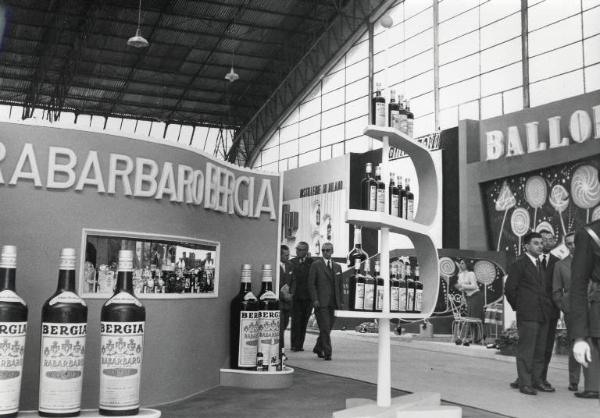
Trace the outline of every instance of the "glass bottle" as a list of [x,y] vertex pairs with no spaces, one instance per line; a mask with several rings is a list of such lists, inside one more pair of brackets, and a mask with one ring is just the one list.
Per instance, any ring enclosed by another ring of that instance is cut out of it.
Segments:
[[240,291],[233,299],[230,306],[230,367],[234,369],[239,369],[254,370],[256,365],[259,324],[258,300],[252,291],[251,275],[253,267],[249,264],[243,264],[241,268]]
[[396,104],[395,90],[391,88],[390,93],[390,102],[388,106],[388,126],[399,130],[399,122],[400,124],[399,115],[399,106],[397,102]]
[[406,100],[406,105],[407,125],[407,135],[411,138],[413,138],[414,128],[414,115],[410,110],[410,104],[409,100]]
[[374,311],[375,305],[375,280],[370,273],[370,263],[368,259],[364,263],[365,288],[363,309],[366,311]]
[[358,225],[354,225],[354,246],[350,251],[347,256],[347,266],[350,268],[354,266],[357,259],[362,262],[368,258],[368,254],[362,249],[362,228]]
[[414,302],[414,311],[418,313],[422,312],[423,285],[423,284],[420,280],[420,271],[418,262],[415,267],[414,278],[415,291]]
[[[272,267],[269,263],[262,266],[262,272],[261,291],[259,297],[259,332],[257,358],[261,353],[263,360],[262,370],[267,371],[276,371],[280,360],[279,346],[280,318],[279,302],[277,297],[273,290],[272,273]],[[257,362],[257,370],[261,370]]]
[[379,260],[376,260],[375,263],[375,309],[373,310],[380,312],[383,310],[384,294],[384,280],[380,273],[380,264]]
[[394,173],[390,173],[389,187],[388,189],[389,215],[397,217],[399,212],[399,190],[394,181]]
[[405,209],[406,203],[406,191],[403,186],[403,180],[402,176],[398,176],[397,178],[398,196],[398,217],[404,218]]
[[391,270],[392,271],[391,275],[390,286],[390,312],[400,312],[399,305],[399,294],[400,282],[398,276],[398,266],[394,263]]
[[376,210],[377,194],[377,184],[372,175],[372,163],[366,163],[365,172],[365,176],[361,182],[361,210]]
[[381,175],[381,165],[376,166],[376,173],[375,178],[377,186],[376,193],[376,211],[381,212],[385,212],[385,184],[382,180]]
[[359,258],[354,258],[354,273],[350,280],[349,305],[349,309],[353,311],[360,311],[364,310],[365,282],[365,277],[361,273],[360,269],[361,261]]
[[385,112],[386,114],[385,98],[381,94],[381,83],[376,83],[376,89],[374,97],[371,100],[371,110],[372,114],[371,118],[371,122],[373,125],[385,127],[387,122]]
[[406,195],[405,204],[405,219],[412,221],[414,220],[414,194],[411,192],[410,187],[410,178],[406,178],[405,191]]

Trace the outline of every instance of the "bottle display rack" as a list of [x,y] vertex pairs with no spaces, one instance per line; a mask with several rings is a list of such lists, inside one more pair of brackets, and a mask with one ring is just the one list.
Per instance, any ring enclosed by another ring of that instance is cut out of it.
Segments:
[[[390,280],[384,280],[384,300],[382,312],[372,312],[335,310],[335,316],[342,317],[378,319],[378,374],[377,405],[382,408],[391,406],[390,343],[390,319],[397,318],[412,320],[425,319],[431,316],[435,307],[439,288],[439,262],[436,247],[430,236],[432,225],[437,215],[438,198],[441,188],[441,180],[436,170],[430,151],[422,145],[414,141],[407,135],[394,128],[370,125],[364,129],[364,134],[374,139],[382,141],[382,178],[389,179],[389,146],[401,149],[407,153],[415,166],[419,188],[418,204],[413,221],[392,216],[384,212],[350,209],[346,211],[346,222],[378,230],[381,273],[382,277],[389,278],[389,232],[406,235],[413,242],[420,267],[420,275],[423,286],[423,303],[421,313],[403,312],[390,312]],[[388,207],[388,195],[386,182],[385,201],[384,208]]]

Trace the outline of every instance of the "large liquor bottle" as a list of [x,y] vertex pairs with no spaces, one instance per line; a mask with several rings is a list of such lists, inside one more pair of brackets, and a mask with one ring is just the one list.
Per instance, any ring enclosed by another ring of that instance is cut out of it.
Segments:
[[12,418],[17,416],[19,404],[27,325],[28,308],[25,302],[17,295],[15,286],[16,272],[17,247],[9,245],[4,245],[0,253],[0,340],[4,349],[0,350],[0,417],[8,417]]
[[[280,322],[279,300],[273,290],[272,275],[272,267],[269,263],[262,266],[262,274],[261,291],[259,297],[259,329],[257,359],[262,355],[263,361],[262,370],[267,371],[276,371],[280,360],[279,344]],[[261,370],[260,366],[257,360],[257,370]]]
[[400,312],[399,303],[399,298],[400,282],[398,276],[398,267],[396,264],[392,264],[392,270],[390,284],[390,312]]
[[406,100],[406,106],[407,126],[407,135],[411,138],[413,137],[414,129],[414,115],[410,110],[410,104],[409,100]]
[[399,198],[398,203],[399,201],[398,212],[398,216],[402,218],[404,218],[405,209],[404,209],[406,205],[406,191],[403,186],[403,180],[402,176],[398,176],[397,179],[398,194]]
[[119,257],[117,279],[114,295],[104,303],[101,312],[101,348],[99,411],[101,415],[118,416],[135,415],[139,412],[140,400],[140,390],[146,313],[144,307],[134,294],[133,281],[133,252],[128,250],[119,250]]
[[366,163],[365,173],[366,173],[361,183],[361,209],[366,210],[376,210],[377,194],[377,184],[372,175],[372,163]]
[[372,97],[371,101],[371,105],[372,117],[371,122],[373,125],[385,127],[387,122],[386,117],[386,113],[385,98],[381,94],[381,84],[377,83],[374,97]]
[[354,262],[354,273],[350,280],[349,303],[349,309],[355,311],[360,311],[364,310],[365,282],[365,277],[361,274],[360,270],[361,260],[357,257]]
[[60,255],[57,290],[45,303],[42,308],[40,379],[38,415],[49,417],[74,417],[80,414],[87,327],[87,304],[76,294],[75,273],[75,264],[76,256],[75,249],[69,248],[62,248]]
[[385,207],[385,184],[381,178],[381,165],[376,166],[376,173],[375,178],[377,186],[376,195],[376,211],[381,212],[385,212],[386,208]]
[[368,255],[362,248],[362,228],[358,225],[354,225],[354,246],[350,251],[347,256],[347,266],[350,268],[355,266],[355,260],[359,260],[361,263],[367,259]]
[[420,271],[418,263],[415,265],[414,280],[415,293],[414,300],[414,312],[421,313],[422,309],[423,283],[420,280]]
[[399,125],[400,121],[399,116],[399,106],[397,102],[396,104],[395,90],[391,89],[390,92],[390,102],[388,106],[388,126],[399,130]]
[[399,294],[398,298],[399,302],[399,312],[407,312],[407,285],[406,268],[404,264],[400,260],[399,271]]
[[388,192],[389,211],[388,213],[393,216],[397,217],[399,212],[399,190],[394,181],[394,173],[390,173],[390,178]]
[[384,294],[384,279],[380,273],[380,264],[379,260],[376,260],[375,263],[375,310],[380,312],[383,310]]
[[405,188],[406,197],[405,202],[405,219],[412,221],[414,220],[414,194],[411,192],[410,187],[410,178],[406,178],[405,183],[406,181]]
[[241,278],[240,291],[231,302],[230,317],[230,367],[234,369],[240,369],[255,370],[256,364],[259,324],[258,300],[252,291],[251,274],[252,276],[252,266],[249,264],[243,264],[241,268]]
[[375,305],[375,281],[374,277],[370,273],[370,261],[367,259],[365,262],[364,272],[365,280],[364,304],[362,308],[366,311],[374,311]]

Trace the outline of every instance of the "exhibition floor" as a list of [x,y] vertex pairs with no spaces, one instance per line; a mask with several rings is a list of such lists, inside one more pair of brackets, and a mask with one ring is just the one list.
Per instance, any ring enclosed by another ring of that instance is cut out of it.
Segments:
[[[557,389],[555,393],[526,396],[508,386],[516,375],[514,358],[502,356],[481,346],[457,346],[442,339],[420,340],[392,335],[392,386],[402,390],[393,390],[392,397],[399,396],[408,392],[440,392],[443,400],[463,407],[463,417],[491,418],[504,416],[533,418],[538,417],[598,417],[599,400],[576,399],[567,389],[567,356],[554,356],[549,373],[549,379]],[[265,391],[218,387],[178,403],[156,407],[168,418],[207,417],[318,417],[329,418],[333,411],[345,408],[345,399],[354,397],[375,398],[377,339],[376,334],[359,334],[353,331],[334,331],[332,335],[334,348],[333,361],[326,362],[318,358],[310,351],[317,335],[308,334],[304,352],[289,353],[288,364],[296,369],[293,386],[288,389]]]

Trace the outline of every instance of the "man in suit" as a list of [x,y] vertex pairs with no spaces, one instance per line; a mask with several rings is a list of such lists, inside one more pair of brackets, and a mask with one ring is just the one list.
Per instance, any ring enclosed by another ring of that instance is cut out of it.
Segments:
[[292,265],[289,261],[289,255],[290,253],[288,245],[281,245],[280,250],[280,273],[279,290],[280,312],[280,344],[281,348],[285,348],[284,338],[284,334],[290,320],[293,300],[293,296],[295,284]]
[[509,267],[507,280],[505,284],[505,293],[507,300],[517,315],[518,342],[516,363],[518,376],[518,386],[521,393],[529,395],[537,395],[537,390],[553,393],[554,389],[543,381],[543,374],[545,358],[546,340],[548,332],[548,326],[552,315],[553,303],[551,298],[546,289],[545,273],[542,271],[541,262],[539,258],[543,251],[542,236],[536,232],[529,232],[523,238],[526,251],[524,255],[517,260]]
[[[553,298],[555,303],[563,313],[568,332],[569,338],[571,340],[569,327],[570,305],[569,300],[570,296],[571,278],[571,271],[573,256],[575,249],[575,232],[570,232],[565,237],[565,244],[569,251],[569,255],[555,264],[553,276]],[[572,350],[570,353],[568,362],[569,378],[569,383],[568,390],[576,392],[574,395],[580,398],[598,398],[598,388],[599,384],[598,380],[597,371],[599,360],[597,356],[597,351],[593,349],[592,354],[594,358],[590,367],[583,368],[584,380],[584,392],[577,392],[581,373],[581,365],[575,360]]]
[[[539,232],[542,237],[543,250],[540,256],[541,265],[544,276],[544,280],[548,297],[552,300],[553,296],[553,278],[554,266],[560,259],[549,252],[556,247],[557,241],[553,232],[545,229]],[[560,311],[556,305],[552,303],[550,319],[548,325],[548,333],[546,337],[546,346],[544,356],[544,367],[542,375],[542,379],[546,386],[552,387],[547,379],[548,368],[552,357],[555,340],[556,330],[557,324],[560,317]]]
[[331,258],[333,251],[333,245],[329,242],[325,242],[322,246],[322,250],[323,258],[312,263],[309,273],[309,289],[320,333],[313,351],[321,358],[327,360],[331,360],[332,350],[330,334],[335,321],[334,310],[342,307],[342,271],[340,265],[334,262]]
[[292,270],[295,280],[295,290],[293,294],[292,311],[291,340],[291,351],[304,351],[303,346],[305,338],[307,325],[313,308],[308,287],[308,275],[311,264],[313,260],[308,254],[309,244],[301,240],[296,247],[296,257],[291,260]]
[[586,368],[592,360],[592,344],[597,351],[600,347],[600,220],[597,220],[576,231],[575,240],[576,249],[573,260],[571,274],[571,284],[570,301],[571,313],[569,319],[570,336],[574,339],[573,353],[576,360]]

